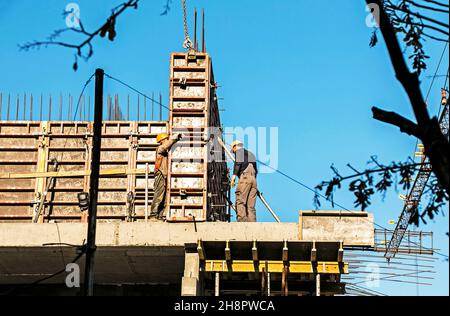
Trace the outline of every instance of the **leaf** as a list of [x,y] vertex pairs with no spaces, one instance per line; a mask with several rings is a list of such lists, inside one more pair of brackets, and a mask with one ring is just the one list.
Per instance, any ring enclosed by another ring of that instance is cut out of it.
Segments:
[[371,37],[370,44],[369,43],[370,48],[372,48],[376,46],[378,42],[378,38],[376,32],[373,32]]

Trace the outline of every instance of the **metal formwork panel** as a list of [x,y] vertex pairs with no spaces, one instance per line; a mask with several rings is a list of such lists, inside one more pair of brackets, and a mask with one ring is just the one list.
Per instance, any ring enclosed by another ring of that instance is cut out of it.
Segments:
[[[65,175],[55,177],[48,191],[40,213],[39,222],[47,222],[51,220],[64,221],[85,221],[88,215],[79,210],[77,193],[89,191],[89,181],[93,126],[91,122],[0,122],[0,221],[31,221],[34,212],[44,194],[51,178],[40,175],[52,172],[54,159],[58,162],[57,172]],[[146,203],[151,204],[153,192],[155,154],[157,133],[168,131],[167,122],[121,122],[104,122],[102,131],[101,176],[99,183],[98,215],[100,220],[140,220],[145,217]],[[142,170],[148,170],[146,175]],[[129,199],[130,193],[133,198]]]
[[217,128],[221,127],[219,118],[211,60],[208,54],[198,53],[191,55],[184,53],[173,53],[171,57],[170,106],[169,126],[172,134],[182,133],[184,137],[173,149],[169,157],[170,163],[168,182],[167,217],[170,222],[225,220],[227,209],[222,190],[221,181],[223,177],[215,177],[216,172],[227,173],[224,152],[221,156],[221,160],[218,164],[211,160],[211,150],[214,150],[212,128],[217,135]]
[[[0,173],[12,172],[17,173],[27,173],[36,171],[39,151],[41,124],[37,122],[0,122]],[[37,183],[37,179],[33,178],[9,180],[0,178],[0,214],[5,217],[14,219],[20,221],[28,217],[31,218],[33,202],[35,197],[35,191]]]

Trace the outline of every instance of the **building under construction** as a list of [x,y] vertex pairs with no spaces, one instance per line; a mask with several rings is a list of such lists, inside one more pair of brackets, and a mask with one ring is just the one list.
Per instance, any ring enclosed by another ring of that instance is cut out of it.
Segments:
[[[401,241],[392,249],[389,241],[398,237],[398,231],[375,230],[373,215],[369,213],[342,211],[299,211],[298,223],[230,223],[230,189],[226,153],[221,145],[222,133],[212,61],[208,53],[191,52],[187,53],[173,53],[170,60],[169,121],[124,120],[126,116],[113,107],[109,107],[109,120],[102,123],[101,154],[96,241],[95,295],[253,295],[257,296],[375,294],[369,290],[352,284],[352,280],[367,277],[364,262],[376,262],[380,267],[386,266],[392,279],[401,279],[396,266],[407,260],[409,254],[416,254],[421,261],[433,262],[432,234],[401,231]],[[80,193],[90,193],[91,162],[93,147],[93,125],[91,121],[33,120],[17,120],[0,122],[0,293],[15,295],[80,295],[80,288],[67,288],[65,268],[71,262],[77,262],[83,275],[84,259],[80,256],[87,234],[88,211]],[[183,140],[171,151],[166,204],[167,223],[149,221],[149,209],[153,194],[156,136],[160,132],[183,133]],[[388,268],[384,255],[393,250],[397,256],[391,256]],[[8,114],[12,107],[8,100]]]

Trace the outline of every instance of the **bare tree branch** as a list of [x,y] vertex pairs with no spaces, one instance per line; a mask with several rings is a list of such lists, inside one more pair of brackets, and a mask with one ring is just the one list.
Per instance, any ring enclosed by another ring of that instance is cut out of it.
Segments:
[[[82,22],[79,20],[79,29],[75,28],[68,28],[55,31],[49,36],[48,41],[34,41],[19,45],[19,49],[22,50],[27,51],[31,49],[50,46],[51,45],[60,46],[76,50],[74,68],[75,71],[78,67],[77,62],[77,58],[80,57],[88,60],[93,54],[93,47],[92,42],[96,36],[104,37],[107,33],[109,40],[113,41],[116,35],[115,26],[116,18],[129,8],[133,8],[137,9],[138,4],[140,0],[130,0],[113,8],[111,14],[105,23],[94,32],[91,33],[86,30]],[[68,43],[61,41],[55,41],[63,32],[71,31],[82,34],[86,36],[85,40],[78,44]],[[83,55],[83,48],[88,47],[88,52]]]
[[390,112],[382,110],[374,106],[372,109],[374,119],[399,127],[402,132],[412,136],[414,136],[420,139],[422,135],[418,126],[418,125],[394,112]]
[[415,13],[409,10],[407,10],[398,6],[393,5],[395,4],[390,3],[390,5],[388,5],[388,8],[400,11],[416,17],[422,20],[424,20],[438,25],[443,27],[447,29],[449,28],[449,25],[445,23],[441,22],[437,20],[423,15],[419,13]]
[[[448,31],[444,30],[441,29],[432,25],[421,23],[413,22],[409,22],[409,25],[416,26],[424,28],[427,28],[443,34],[448,36],[450,35]],[[403,23],[404,21],[400,19],[393,19],[393,22],[399,23]]]
[[421,133],[421,139],[425,147],[426,153],[430,160],[433,167],[433,171],[437,177],[442,187],[449,193],[450,189],[449,172],[450,174],[449,166],[450,162],[449,157],[450,146],[448,140],[442,135],[437,118],[431,119],[426,106],[420,87],[419,77],[417,72],[413,73],[410,72],[404,58],[402,50],[397,39],[396,32],[386,11],[381,0],[365,0],[369,4],[375,3],[380,9],[380,29],[385,41],[395,72],[397,78],[402,85],[409,98],[413,110]]

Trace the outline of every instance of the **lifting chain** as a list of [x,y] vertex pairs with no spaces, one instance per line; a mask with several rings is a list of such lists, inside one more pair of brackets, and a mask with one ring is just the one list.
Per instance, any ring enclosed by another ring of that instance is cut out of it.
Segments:
[[193,48],[193,44],[189,36],[188,30],[187,13],[186,4],[186,0],[182,0],[183,13],[184,21],[184,27],[185,39],[183,43],[183,47],[188,50],[192,50]]

